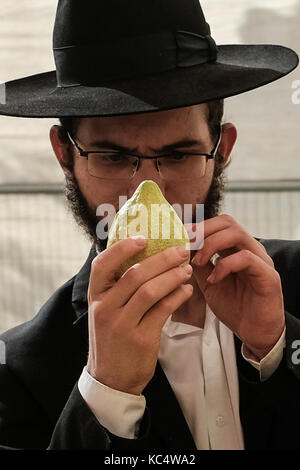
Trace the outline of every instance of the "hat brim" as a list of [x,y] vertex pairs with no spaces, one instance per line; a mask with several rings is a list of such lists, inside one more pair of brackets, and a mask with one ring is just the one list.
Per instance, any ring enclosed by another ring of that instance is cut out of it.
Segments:
[[218,46],[219,52],[217,62],[172,70],[163,73],[147,76],[124,80],[105,81],[95,86],[74,86],[65,88],[57,87],[55,71],[43,73],[5,83],[5,103],[0,104],[0,115],[35,118],[111,116],[134,114],[159,111],[195,105],[240,94],[268,84],[285,76],[297,67],[299,59],[294,51],[286,47],[273,45],[225,45]]

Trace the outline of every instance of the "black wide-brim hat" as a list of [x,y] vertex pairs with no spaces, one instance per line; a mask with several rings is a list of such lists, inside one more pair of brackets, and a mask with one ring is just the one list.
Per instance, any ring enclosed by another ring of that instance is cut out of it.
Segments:
[[288,74],[298,65],[298,56],[293,50],[279,45],[215,45],[198,0],[59,0],[53,36],[53,48],[56,70],[8,82],[2,86],[0,97],[0,115],[41,118],[83,116],[111,116],[151,112],[189,106],[237,95],[270,83]]

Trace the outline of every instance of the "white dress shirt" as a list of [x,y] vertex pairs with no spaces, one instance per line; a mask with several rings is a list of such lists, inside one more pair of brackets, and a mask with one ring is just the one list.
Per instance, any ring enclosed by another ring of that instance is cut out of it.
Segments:
[[[198,450],[209,449],[219,450],[223,449],[240,450],[244,449],[243,435],[239,413],[239,396],[238,377],[233,333],[215,317],[211,310],[207,305],[204,329],[173,321],[170,316],[162,330],[159,361],[175,394],[195,442]],[[80,393],[100,423],[113,434],[129,439],[135,439],[139,430],[139,424],[145,411],[146,401],[143,395],[137,396],[114,390],[95,380],[84,368],[78,384]],[[285,330],[277,343],[264,359],[258,363],[243,344],[242,353],[244,358],[260,371],[260,380],[265,380],[271,376],[281,361],[285,344]]]

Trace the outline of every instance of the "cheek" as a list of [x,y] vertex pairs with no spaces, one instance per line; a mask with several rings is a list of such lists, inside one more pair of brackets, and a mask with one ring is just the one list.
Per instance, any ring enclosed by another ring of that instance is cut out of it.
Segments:
[[204,203],[210,188],[212,182],[213,176],[213,168],[207,172],[204,178],[195,179],[187,181],[183,181],[172,185],[170,184],[166,189],[166,198],[170,204],[187,204]]
[[74,167],[74,173],[81,191],[84,197],[94,212],[102,204],[111,204],[117,212],[119,209],[119,195],[126,195],[126,186],[124,189],[124,183],[120,184],[109,180],[103,180],[89,175],[87,169],[87,165],[83,165],[80,163]]

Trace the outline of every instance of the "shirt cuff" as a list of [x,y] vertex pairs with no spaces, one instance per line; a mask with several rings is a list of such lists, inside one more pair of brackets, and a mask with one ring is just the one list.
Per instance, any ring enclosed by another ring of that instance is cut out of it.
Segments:
[[259,371],[260,375],[260,380],[264,381],[270,378],[272,374],[276,371],[282,359],[283,355],[283,350],[286,344],[286,327],[281,336],[275,345],[272,349],[264,358],[259,361],[257,357],[253,355],[244,343],[242,344],[241,351],[243,358]]
[[134,439],[138,437],[139,429],[139,425],[144,413],[146,405],[146,401],[143,395],[138,396],[125,393],[111,388],[99,382],[90,375],[85,366],[78,382],[79,390],[83,398],[102,426],[106,428],[108,431],[116,436],[128,439]]

